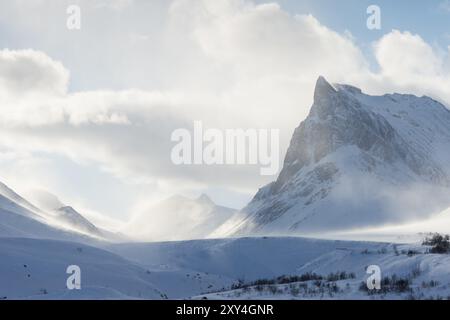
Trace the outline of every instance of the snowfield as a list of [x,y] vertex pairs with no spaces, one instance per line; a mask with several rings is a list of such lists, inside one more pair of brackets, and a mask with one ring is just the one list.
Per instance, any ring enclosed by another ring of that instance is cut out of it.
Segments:
[[[427,254],[428,247],[416,244],[400,244],[351,241],[336,241],[299,238],[259,238],[224,239],[153,243],[104,244],[102,249],[71,242],[15,238],[3,238],[0,242],[0,298],[5,299],[196,299],[202,298],[215,299],[372,299],[447,298],[450,294],[450,254]],[[378,265],[381,269],[383,278],[392,276],[410,281],[406,288],[392,288],[387,292],[371,294],[360,288],[367,278],[366,269],[370,265]],[[81,269],[81,290],[67,290],[66,285],[68,265],[78,265]],[[260,281],[274,280],[282,276],[305,278],[301,281],[289,281],[285,283],[265,283]],[[333,274],[344,273],[345,277],[335,278]],[[264,284],[252,285],[257,281]],[[243,287],[236,287],[240,282]],[[307,279],[313,275],[315,279]]]
[[[245,238],[138,244],[119,244],[109,248],[114,252],[146,266],[158,265],[171,267],[177,270],[196,270],[209,275],[224,275],[229,279],[234,279],[234,284],[240,282],[249,283],[264,279],[275,279],[281,276],[287,276],[315,274],[326,279],[332,274],[341,273],[352,274],[353,278],[334,281],[323,280],[318,288],[316,281],[294,282],[287,284],[256,286],[232,290],[224,282],[225,290],[210,290],[206,293],[187,298],[230,299],[372,299],[448,298],[450,294],[450,255],[431,254],[427,253],[428,247],[417,244],[402,244],[353,241],[338,241],[285,237],[281,238],[261,237],[259,238]],[[403,291],[395,291],[376,294],[372,294],[360,289],[361,283],[365,283],[368,276],[365,268],[370,265],[378,265],[381,269],[383,277],[396,277],[410,281],[408,288]],[[310,287],[305,291],[301,290],[305,285]]]
[[[120,257],[106,251],[77,243],[63,242],[51,240],[23,239],[18,238],[3,238],[0,242],[0,297],[4,299],[62,299],[79,298],[86,299],[137,298],[157,299],[162,297],[162,293],[153,286],[149,280],[145,270]],[[82,290],[67,290],[66,281],[69,276],[66,272],[68,265],[78,265],[82,272]]]

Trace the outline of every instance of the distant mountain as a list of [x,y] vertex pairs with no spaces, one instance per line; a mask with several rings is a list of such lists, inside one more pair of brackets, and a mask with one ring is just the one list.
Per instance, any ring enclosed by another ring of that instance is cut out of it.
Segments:
[[100,236],[102,235],[101,231],[93,224],[73,208],[70,206],[64,206],[55,210],[58,220],[65,223],[73,228],[88,234]]
[[237,211],[226,207],[216,205],[208,196],[203,194],[198,199],[191,199],[181,196],[174,196],[149,207],[142,213],[133,219],[126,229],[127,233],[137,239],[146,240],[171,240],[200,239],[209,237],[215,229],[216,229],[231,217]]
[[241,212],[243,218],[235,224],[230,233],[236,235],[270,233],[280,234],[309,233],[357,228],[423,219],[450,206],[450,111],[442,104],[428,97],[398,94],[388,94],[381,96],[365,95],[360,89],[347,85],[331,85],[321,76],[316,83],[313,105],[308,116],[295,131],[285,158],[283,168],[277,180],[259,190],[253,199]]
[[[39,199],[45,199],[45,201],[38,201],[33,204],[29,201],[4,184],[0,182],[0,237],[19,237],[45,239],[51,239],[77,241],[90,243],[99,240],[125,240],[124,236],[98,228],[92,223],[72,207],[63,205],[56,196],[45,192],[40,192]],[[55,205],[59,207],[51,207]]]
[[[109,230],[110,228],[103,226],[98,226],[96,222],[91,221],[91,217],[81,213],[73,207],[65,204],[55,195],[45,190],[39,189],[41,190],[33,190],[27,194],[30,200],[40,208],[41,212],[45,212],[47,218],[55,224],[67,228],[92,236],[115,241],[127,240],[127,237],[113,230]],[[107,218],[103,219],[102,215],[95,220],[101,222]]]
[[42,218],[41,214],[43,214],[42,210],[33,205],[7,186],[5,183],[0,182],[0,209],[8,210],[21,215],[34,218]]
[[14,202],[0,194],[0,238],[9,237],[34,238],[39,239],[50,239],[85,242],[89,242],[93,240],[87,235],[80,233],[68,228],[63,228],[51,222],[48,218],[38,215]]

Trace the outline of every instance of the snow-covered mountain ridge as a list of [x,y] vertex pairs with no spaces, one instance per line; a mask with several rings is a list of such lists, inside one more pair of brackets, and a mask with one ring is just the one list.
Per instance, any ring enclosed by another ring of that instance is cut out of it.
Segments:
[[41,209],[36,205],[31,203],[6,185],[0,182],[0,238],[13,237],[18,237],[40,239],[51,239],[73,241],[89,243],[106,240],[111,241],[126,240],[122,235],[98,228],[72,207],[64,205],[58,201],[58,205],[62,207]]
[[233,229],[232,234],[287,234],[349,229],[357,227],[382,225],[387,223],[412,221],[428,217],[448,207],[450,202],[450,111],[442,104],[430,98],[399,94],[388,94],[381,96],[366,95],[360,89],[347,85],[331,85],[321,76],[317,82],[314,95],[314,102],[308,116],[295,131],[285,158],[283,168],[276,181],[260,189],[251,202],[242,210],[244,217]]

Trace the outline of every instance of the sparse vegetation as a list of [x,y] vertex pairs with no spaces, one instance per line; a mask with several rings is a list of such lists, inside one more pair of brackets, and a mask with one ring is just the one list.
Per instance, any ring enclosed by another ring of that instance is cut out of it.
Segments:
[[432,280],[427,282],[423,281],[422,284],[422,288],[433,288],[438,286],[439,284],[439,282],[434,280]]
[[445,235],[445,236],[438,233],[434,233],[431,237],[426,237],[422,244],[424,245],[431,246],[430,253],[441,254],[445,254],[450,252],[450,237],[449,235]]
[[354,273],[348,273],[344,271],[341,272],[331,273],[327,276],[326,280],[329,281],[336,281],[350,279],[355,279],[355,277],[356,277]]
[[385,277],[381,280],[381,287],[379,290],[373,289],[375,290],[369,290],[365,281],[360,284],[360,290],[368,293],[369,294],[375,294],[398,293],[403,293],[411,291],[410,285],[411,281],[409,277],[399,277],[395,274],[391,276]]
[[419,254],[419,252],[415,250],[410,249],[410,250],[407,251],[406,254],[407,255],[410,257],[411,257],[415,255]]
[[353,279],[356,277],[354,273],[348,273],[344,271],[339,271],[341,272],[331,273],[325,276],[320,275],[313,273],[308,272],[300,275],[283,275],[273,279],[260,279],[250,282],[245,283],[242,279],[239,280],[231,286],[231,290],[243,289],[251,287],[255,287],[256,291],[263,291],[265,287],[269,287],[278,285],[298,283],[302,283],[310,281],[314,281],[314,283],[317,287],[321,287],[325,283],[335,282],[340,280]]
[[[287,294],[293,297],[318,297],[323,298],[326,296],[332,297],[345,291],[335,282],[330,282],[326,280],[313,280],[312,285],[308,285],[308,282],[298,282],[286,284],[272,284],[264,285],[260,284],[253,286],[245,286],[239,289],[236,289],[229,293],[224,293],[229,297],[239,298],[243,295],[253,293],[260,295],[268,294],[273,296],[278,295]],[[325,279],[328,277],[322,277]]]

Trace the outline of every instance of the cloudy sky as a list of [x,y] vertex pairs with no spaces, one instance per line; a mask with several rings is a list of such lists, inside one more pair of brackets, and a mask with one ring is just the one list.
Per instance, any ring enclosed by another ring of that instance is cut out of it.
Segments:
[[[449,47],[450,43],[450,1],[371,1],[281,0],[277,2],[241,0],[60,0],[0,0],[0,180],[24,194],[35,188],[45,189],[59,196],[64,202],[93,213],[99,212],[110,217],[125,220],[151,203],[174,194],[194,197],[205,192],[218,203],[237,208],[243,206],[262,185],[273,180],[277,176],[260,176],[258,166],[176,166],[170,161],[171,133],[178,128],[191,128],[194,120],[201,120],[206,127],[222,129],[231,128],[251,128],[280,129],[282,156],[285,152],[293,130],[305,117],[312,103],[313,87],[318,76],[323,75],[331,82],[354,84],[372,95],[393,92],[425,94],[450,105]],[[81,30],[70,30],[66,28],[67,7],[74,4],[81,8]],[[366,7],[376,3],[381,9],[381,30],[368,30]]]

